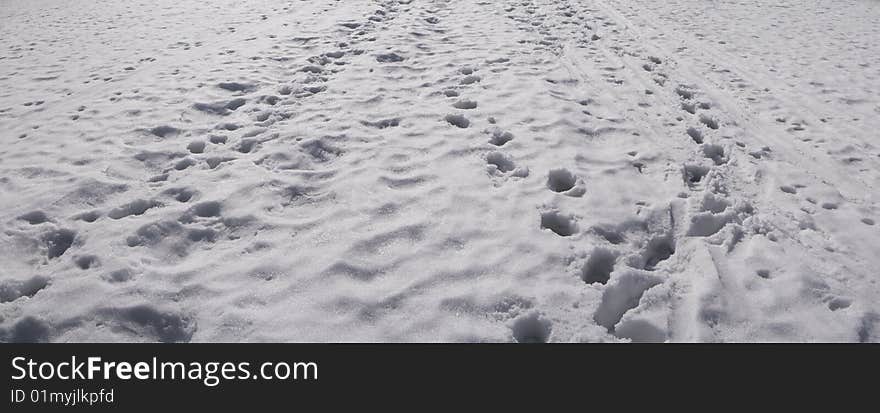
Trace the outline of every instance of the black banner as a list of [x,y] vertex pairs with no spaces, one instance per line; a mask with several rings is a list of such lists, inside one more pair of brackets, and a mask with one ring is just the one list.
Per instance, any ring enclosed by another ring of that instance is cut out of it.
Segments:
[[539,401],[548,397],[582,397],[646,403],[688,393],[732,395],[746,390],[749,397],[779,397],[781,385],[797,384],[797,391],[816,396],[837,388],[851,401],[875,381],[854,379],[864,373],[872,374],[880,355],[880,347],[873,345],[556,345],[299,344],[52,344],[34,345],[0,344],[6,411],[174,409],[243,408],[278,406],[328,408],[359,403],[364,407],[393,405],[402,398],[421,398],[426,405],[412,409],[469,400],[491,400],[499,406]]

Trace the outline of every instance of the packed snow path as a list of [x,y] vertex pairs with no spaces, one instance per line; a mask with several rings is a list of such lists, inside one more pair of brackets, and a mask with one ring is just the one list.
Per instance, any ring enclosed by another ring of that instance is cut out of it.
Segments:
[[0,0],[0,340],[18,341],[880,341],[880,191],[880,3],[866,0],[702,1],[698,0],[340,1],[122,1]]

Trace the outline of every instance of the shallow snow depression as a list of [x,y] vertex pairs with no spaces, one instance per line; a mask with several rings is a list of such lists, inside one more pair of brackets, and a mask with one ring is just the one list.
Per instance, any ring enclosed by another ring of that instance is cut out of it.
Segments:
[[702,1],[698,0],[338,1],[122,1],[0,0],[0,340],[11,341],[874,341],[880,340],[880,208],[877,189],[880,179],[880,3],[866,0]]

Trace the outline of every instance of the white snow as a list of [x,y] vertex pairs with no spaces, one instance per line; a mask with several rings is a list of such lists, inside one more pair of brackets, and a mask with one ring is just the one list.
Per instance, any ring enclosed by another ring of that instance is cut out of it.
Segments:
[[868,0],[705,1],[701,0],[333,1],[197,0],[0,0],[0,341],[588,341],[880,341],[880,199],[880,3]]

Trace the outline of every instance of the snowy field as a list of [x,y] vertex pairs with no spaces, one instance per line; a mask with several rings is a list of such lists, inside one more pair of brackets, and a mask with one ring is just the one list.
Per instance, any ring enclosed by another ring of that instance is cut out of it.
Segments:
[[0,341],[111,342],[365,341],[376,342],[880,341],[880,2],[869,0],[523,0],[297,1],[245,0],[0,0]]

